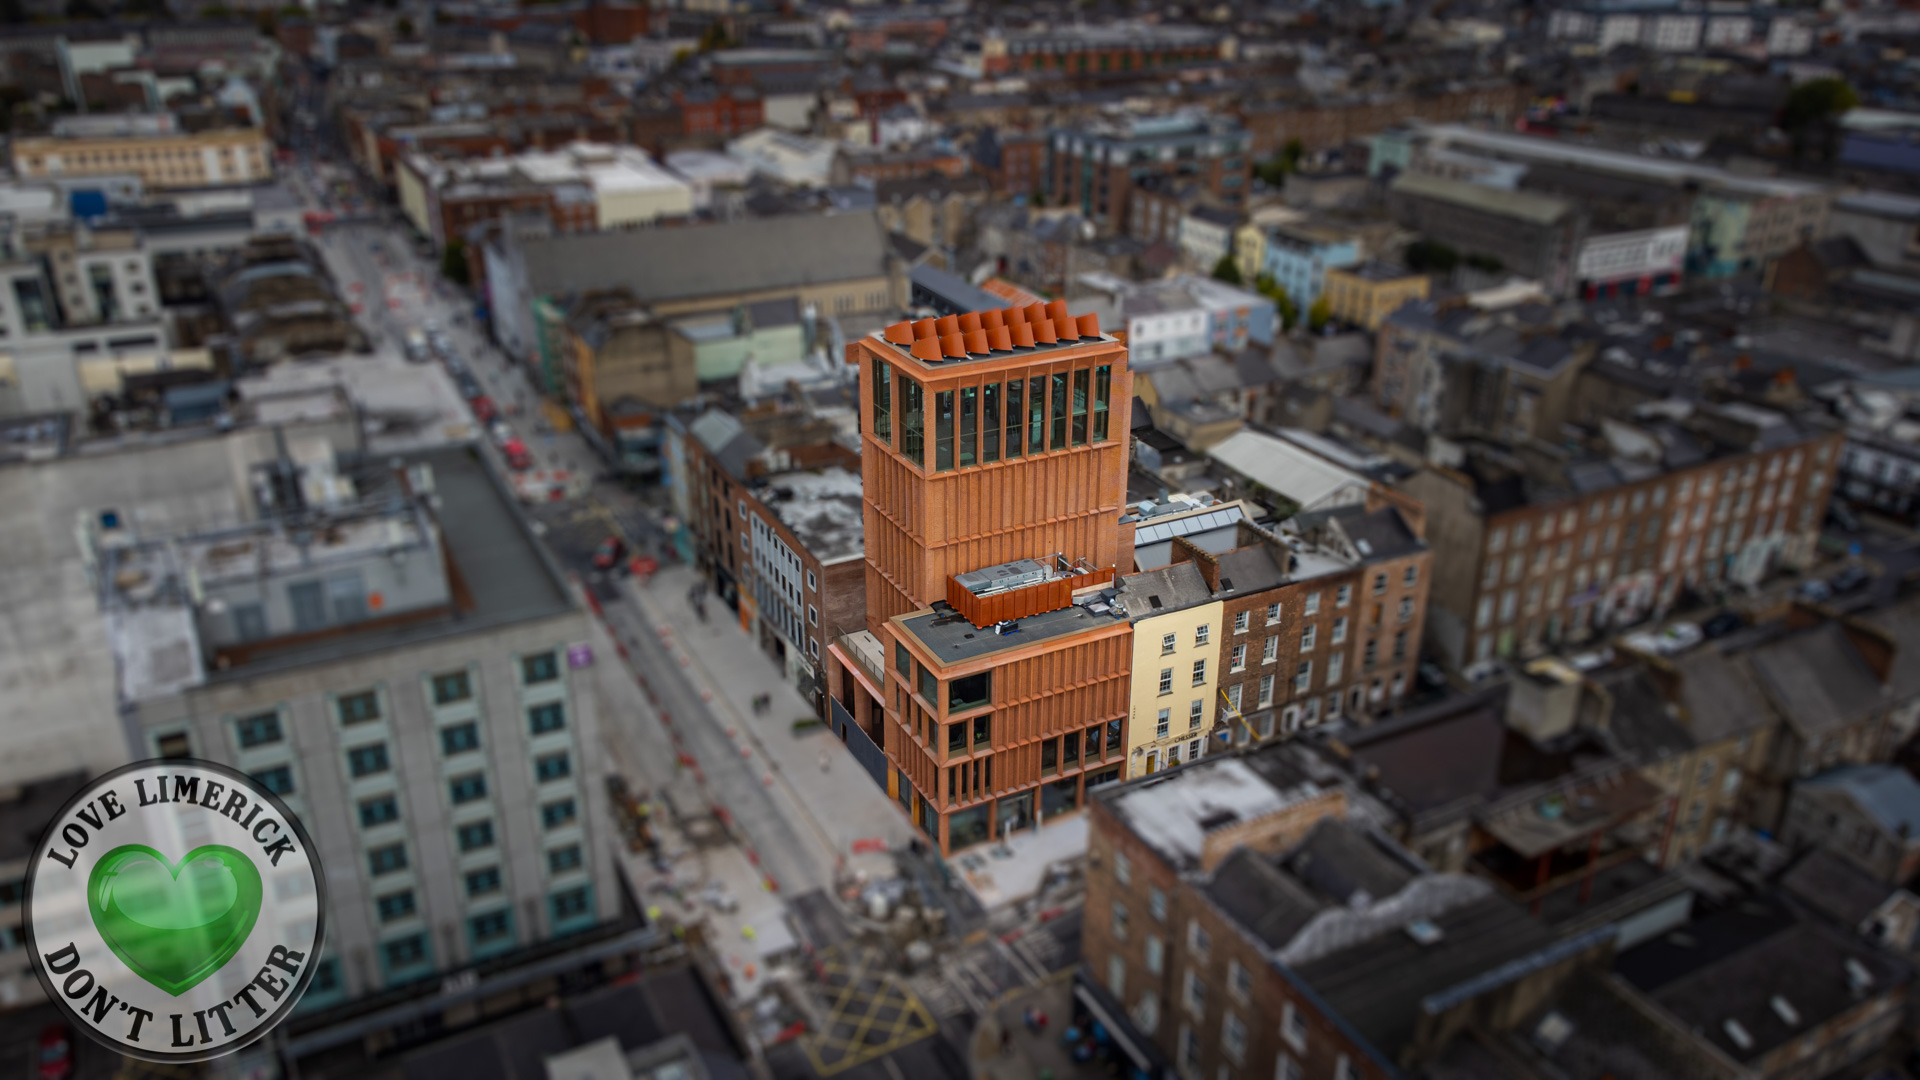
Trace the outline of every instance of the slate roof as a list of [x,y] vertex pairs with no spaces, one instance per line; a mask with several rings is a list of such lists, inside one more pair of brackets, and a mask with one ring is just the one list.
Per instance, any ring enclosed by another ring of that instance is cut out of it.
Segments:
[[1396,194],[1435,200],[1469,208],[1492,215],[1516,219],[1538,225],[1550,225],[1573,213],[1573,205],[1562,199],[1533,193],[1504,190],[1478,184],[1415,173],[1405,173],[1394,180],[1391,190]]
[[794,215],[722,224],[520,238],[531,293],[541,295],[626,286],[643,303],[693,299],[719,294],[749,293],[885,276],[889,249],[887,236],[875,213],[863,212],[828,216]]
[[1804,787],[1842,791],[1869,817],[1889,833],[1920,838],[1920,782],[1902,768],[1893,765],[1873,764],[1840,767],[1799,782]]
[[1513,903],[1494,895],[1443,912],[1427,920],[1440,929],[1441,940],[1424,946],[1402,931],[1387,933],[1300,966],[1299,973],[1337,1013],[1373,1045],[1393,1059],[1414,1036],[1425,998],[1451,989],[1552,944],[1552,934]]
[[1306,889],[1267,858],[1244,847],[1235,850],[1219,864],[1206,887],[1207,893],[1225,913],[1271,948],[1282,948],[1300,932],[1320,909],[1320,905]]
[[[1814,923],[1800,923],[1667,983],[1651,995],[1665,1009],[1717,1049],[1741,1063],[1752,1063],[1784,1044],[1818,1030],[1823,1024],[1857,1007],[1859,1001],[1848,984],[1849,960],[1871,974],[1876,994],[1912,979],[1909,966],[1853,937]],[[1727,1031],[1727,1020],[1735,1020],[1748,1035],[1750,1045],[1742,1048]],[[1776,996],[1787,1002],[1799,1020],[1792,1024],[1772,1006]]]
[[1673,666],[1680,671],[1680,722],[1702,743],[1712,743],[1766,727],[1774,713],[1760,689],[1739,663],[1715,649],[1697,649],[1673,659]]
[[1826,623],[1814,629],[1758,646],[1748,653],[1749,668],[1780,714],[1804,737],[1813,737],[1854,724],[1882,704],[1879,680],[1847,639],[1845,631],[1838,624]]
[[1851,931],[1860,927],[1866,918],[1879,908],[1895,890],[1849,860],[1825,849],[1813,849],[1780,878],[1781,889],[1807,907]]
[[1390,506],[1371,511],[1358,504],[1333,509],[1329,516],[1338,522],[1364,558],[1370,561],[1392,559],[1419,552],[1426,546],[1413,532],[1397,509]]
[[1117,602],[1130,618],[1141,619],[1206,603],[1212,599],[1212,593],[1196,565],[1189,561],[1146,572],[1124,576],[1118,580],[1119,592]]
[[1920,697],[1920,596],[1864,612],[1858,616],[1858,621],[1885,634],[1895,644],[1894,662],[1890,664],[1889,693],[1893,700],[1902,701]]
[[1400,860],[1391,857],[1366,833],[1343,820],[1328,818],[1316,824],[1305,839],[1285,857],[1284,865],[1295,877],[1329,899],[1352,906],[1356,894],[1364,893],[1369,901],[1382,900],[1396,893],[1417,875],[1415,870]]
[[1691,751],[1696,744],[1688,729],[1669,714],[1669,704],[1645,668],[1639,665],[1630,665],[1594,673],[1593,679],[1613,698],[1607,732],[1617,747],[1638,761],[1651,762]]
[[1477,803],[1500,792],[1499,768],[1506,732],[1502,714],[1506,692],[1502,686],[1464,701],[1455,697],[1346,734],[1357,774],[1377,769],[1379,781],[1411,815],[1440,810],[1457,803]]

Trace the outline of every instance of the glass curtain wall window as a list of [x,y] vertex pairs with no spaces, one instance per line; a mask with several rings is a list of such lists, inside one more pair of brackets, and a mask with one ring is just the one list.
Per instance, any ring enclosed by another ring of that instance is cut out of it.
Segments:
[[873,366],[872,430],[876,438],[883,443],[891,443],[891,365],[876,359]]
[[924,388],[918,383],[904,376],[898,376],[898,394],[901,426],[899,446],[900,453],[917,466],[925,467],[924,436]]
[[1051,420],[1052,418],[1051,437],[1048,445],[1050,450],[1057,450],[1065,448],[1067,444],[1068,422],[1067,407],[1068,403],[1068,373],[1063,371],[1052,373]]
[[960,426],[959,467],[969,467],[978,463],[977,445],[978,441],[978,387],[965,387],[960,390]]
[[954,466],[954,391],[941,391],[935,393],[935,471],[951,470]]
[[1029,404],[1027,440],[1028,453],[1037,453],[1045,448],[1046,381],[1046,376],[1034,376],[1029,382],[1028,400]]
[[997,462],[1000,458],[1001,417],[1000,410],[1000,383],[990,383],[981,388],[981,460],[983,464]]
[[1103,365],[1094,369],[1094,390],[1092,408],[1092,442],[1099,443],[1106,441],[1108,437],[1111,388],[1111,366]]
[[1088,407],[1090,370],[1083,368],[1073,371],[1072,424],[1072,445],[1079,446],[1086,445],[1088,440]]
[[1024,381],[1016,379],[1006,383],[1006,431],[1005,455],[1009,460],[1022,456],[1023,434],[1023,427],[1025,423],[1025,414],[1023,410],[1023,398]]

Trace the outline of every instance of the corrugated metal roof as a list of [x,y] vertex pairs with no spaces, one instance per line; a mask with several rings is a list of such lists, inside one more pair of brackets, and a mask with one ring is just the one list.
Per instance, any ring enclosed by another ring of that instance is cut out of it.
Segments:
[[1170,540],[1177,536],[1185,536],[1233,525],[1244,517],[1243,507],[1232,505],[1208,513],[1190,515],[1164,521],[1155,521],[1138,525],[1135,534],[1136,546]]

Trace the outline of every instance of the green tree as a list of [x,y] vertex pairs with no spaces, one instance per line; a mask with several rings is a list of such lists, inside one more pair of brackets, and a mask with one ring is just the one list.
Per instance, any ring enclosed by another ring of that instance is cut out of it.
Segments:
[[469,284],[470,277],[463,239],[456,237],[450,240],[443,251],[441,262],[441,272],[445,278],[463,287]]
[[1858,105],[1859,100],[1856,91],[1842,78],[1830,77],[1810,80],[1793,87],[1787,98],[1781,114],[1781,127],[1791,133],[1798,133],[1816,123],[1836,118]]
[[1448,273],[1455,269],[1461,260],[1458,252],[1445,244],[1434,241],[1420,240],[1408,245],[1404,253],[1404,258],[1408,267],[1418,272]]
[[715,20],[702,34],[698,44],[698,51],[703,53],[731,48],[735,44],[724,22]]
[[1255,278],[1255,290],[1274,301],[1283,329],[1292,329],[1299,321],[1299,312],[1297,306],[1282,286],[1269,274],[1262,273]]
[[416,27],[414,21],[409,17],[402,14],[395,22],[395,32],[401,39],[412,39],[416,33]]
[[197,13],[199,18],[209,20],[230,18],[233,14],[233,9],[222,3],[213,3],[202,6]]
[[1211,276],[1215,279],[1234,286],[1244,286],[1244,279],[1236,261],[1230,253],[1221,257],[1213,268]]
[[1331,319],[1330,299],[1322,294],[1310,307],[1308,313],[1308,324],[1311,330],[1318,332],[1323,331]]

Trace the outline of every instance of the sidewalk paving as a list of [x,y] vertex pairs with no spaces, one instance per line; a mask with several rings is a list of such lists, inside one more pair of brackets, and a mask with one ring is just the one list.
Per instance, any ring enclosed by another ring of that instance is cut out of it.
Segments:
[[[1022,829],[992,844],[982,843],[956,854],[951,860],[963,882],[984,908],[991,912],[1035,895],[1044,883],[1047,869],[1055,864],[1084,857],[1087,845],[1087,813],[1083,811],[1046,822],[1037,828]],[[996,856],[993,851],[1011,849],[1010,856]]]
[[[973,1080],[1100,1080],[1120,1074],[1113,1064],[1096,1059],[1085,1063],[1075,1062],[1064,1038],[1073,1013],[1071,972],[1062,972],[1039,985],[1009,993],[996,1002],[991,1011],[974,1029],[971,1058]],[[1030,1006],[1047,1015],[1048,1023],[1037,1034],[1026,1026],[1022,1017]],[[1002,1050],[1002,1033],[1007,1032],[1006,1050]]]
[[[745,756],[756,758],[768,767],[767,780],[784,786],[811,821],[804,823],[855,873],[863,873],[871,880],[890,878],[898,873],[889,851],[906,846],[917,834],[900,809],[865,772],[824,725],[796,734],[793,721],[814,716],[810,703],[784,678],[784,673],[740,627],[734,614],[714,597],[707,598],[707,622],[700,622],[687,598],[689,588],[701,579],[690,566],[669,566],[643,584],[632,581],[630,591],[652,625],[667,628],[676,653],[689,661],[684,667],[711,698],[711,720],[723,725]],[[752,699],[768,694],[773,706],[763,715],[754,715]],[[854,852],[855,841],[877,841],[887,850]]]

